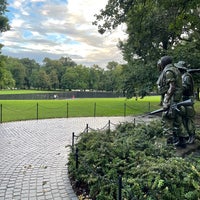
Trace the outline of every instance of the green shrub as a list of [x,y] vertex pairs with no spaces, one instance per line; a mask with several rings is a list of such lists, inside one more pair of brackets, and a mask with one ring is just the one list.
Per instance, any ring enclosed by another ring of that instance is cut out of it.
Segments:
[[123,184],[122,195],[123,199],[144,200],[142,199],[155,200],[175,200],[179,199],[192,200],[198,200],[200,197],[200,163],[198,156],[185,159],[180,157],[176,156],[176,152],[173,146],[166,145],[166,140],[162,132],[161,124],[157,121],[154,121],[149,124],[140,124],[136,125],[131,123],[124,123],[119,125],[115,131],[97,131],[86,133],[82,133],[76,145],[79,151],[79,165],[77,170],[75,164],[74,153],[70,153],[69,166],[69,175],[74,182],[76,188],[81,186],[85,188],[85,192],[88,193],[91,199],[104,200],[116,200],[118,193],[118,178],[121,174]]

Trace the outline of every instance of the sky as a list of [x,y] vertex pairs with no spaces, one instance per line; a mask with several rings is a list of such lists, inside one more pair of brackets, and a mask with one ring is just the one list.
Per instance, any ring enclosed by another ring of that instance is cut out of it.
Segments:
[[10,30],[0,34],[0,43],[4,45],[1,51],[3,55],[20,58],[28,58],[36,60],[36,62],[41,63],[45,57],[52,59],[58,59],[62,57],[69,57],[78,64],[81,64],[87,66],[99,65],[101,67],[105,67],[109,61],[115,61],[121,64],[124,63],[121,52],[117,46],[119,39],[123,41],[126,37],[124,26],[120,26],[115,30],[102,35],[98,33],[97,26],[92,25],[92,23],[95,19],[94,14],[99,14],[100,9],[104,9],[108,0],[7,0],[8,4],[9,4],[7,8],[10,11],[5,15],[8,17],[11,28]]

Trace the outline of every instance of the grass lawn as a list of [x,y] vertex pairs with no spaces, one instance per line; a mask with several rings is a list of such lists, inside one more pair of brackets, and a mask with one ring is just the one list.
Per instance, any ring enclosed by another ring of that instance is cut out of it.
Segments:
[[[0,95],[11,94],[27,94],[42,93],[52,93],[56,91],[48,91],[34,90],[19,90],[15,89],[17,90],[0,90]],[[58,92],[57,90],[56,92]]]
[[85,98],[79,99],[57,100],[0,100],[1,110],[1,121],[3,122],[23,120],[37,119],[54,118],[77,117],[83,117],[106,116],[118,116],[137,115],[145,113],[159,108],[158,103],[159,105],[159,97],[146,97],[143,99],[139,99],[136,101],[135,99],[117,98]]
[[[160,98],[159,96],[148,96],[142,99],[135,100],[135,98],[130,99],[122,98],[84,98],[78,99],[56,100],[0,100],[0,121],[3,122],[15,121],[24,120],[38,119],[57,118],[80,117],[87,117],[110,116],[131,116],[141,115],[160,108],[159,104]],[[200,103],[199,101],[195,103],[195,108],[197,113],[200,113]]]

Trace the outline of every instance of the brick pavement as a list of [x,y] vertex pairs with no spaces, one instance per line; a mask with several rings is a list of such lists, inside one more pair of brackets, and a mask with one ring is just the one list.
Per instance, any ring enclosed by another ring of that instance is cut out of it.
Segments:
[[78,118],[56,119],[25,121],[6,123],[0,124],[0,200],[76,200],[78,199],[74,193],[68,178],[68,168],[67,170],[68,155],[70,151],[69,145],[71,145],[72,139],[72,131],[77,135],[85,129],[87,123],[89,127],[96,129],[104,127],[109,121],[113,124],[117,124],[124,121],[134,121],[133,117],[98,117],[96,118]]
[[97,117],[95,118],[79,118],[57,119],[53,119],[13,122],[0,124],[0,200],[76,200],[78,199],[74,193],[68,178],[68,173],[67,164],[70,147],[72,140],[72,131],[77,135],[86,128],[86,123],[90,127],[95,129],[104,127],[110,119],[111,124],[117,124],[124,121],[131,121],[135,119],[132,117]]

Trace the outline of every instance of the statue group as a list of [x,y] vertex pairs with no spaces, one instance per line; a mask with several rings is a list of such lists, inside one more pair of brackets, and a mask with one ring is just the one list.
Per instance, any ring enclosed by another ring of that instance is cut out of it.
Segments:
[[[164,112],[162,112],[162,118],[163,130],[168,137],[167,142],[168,144],[172,144],[177,147],[186,148],[188,144],[193,144],[195,140],[195,121],[194,98],[194,81],[187,64],[183,61],[179,61],[178,63],[173,64],[171,56],[164,56],[158,61],[157,65],[160,72],[160,75],[157,82],[158,91],[161,96],[161,104],[163,108]],[[179,103],[181,102],[188,102],[186,103]]]

